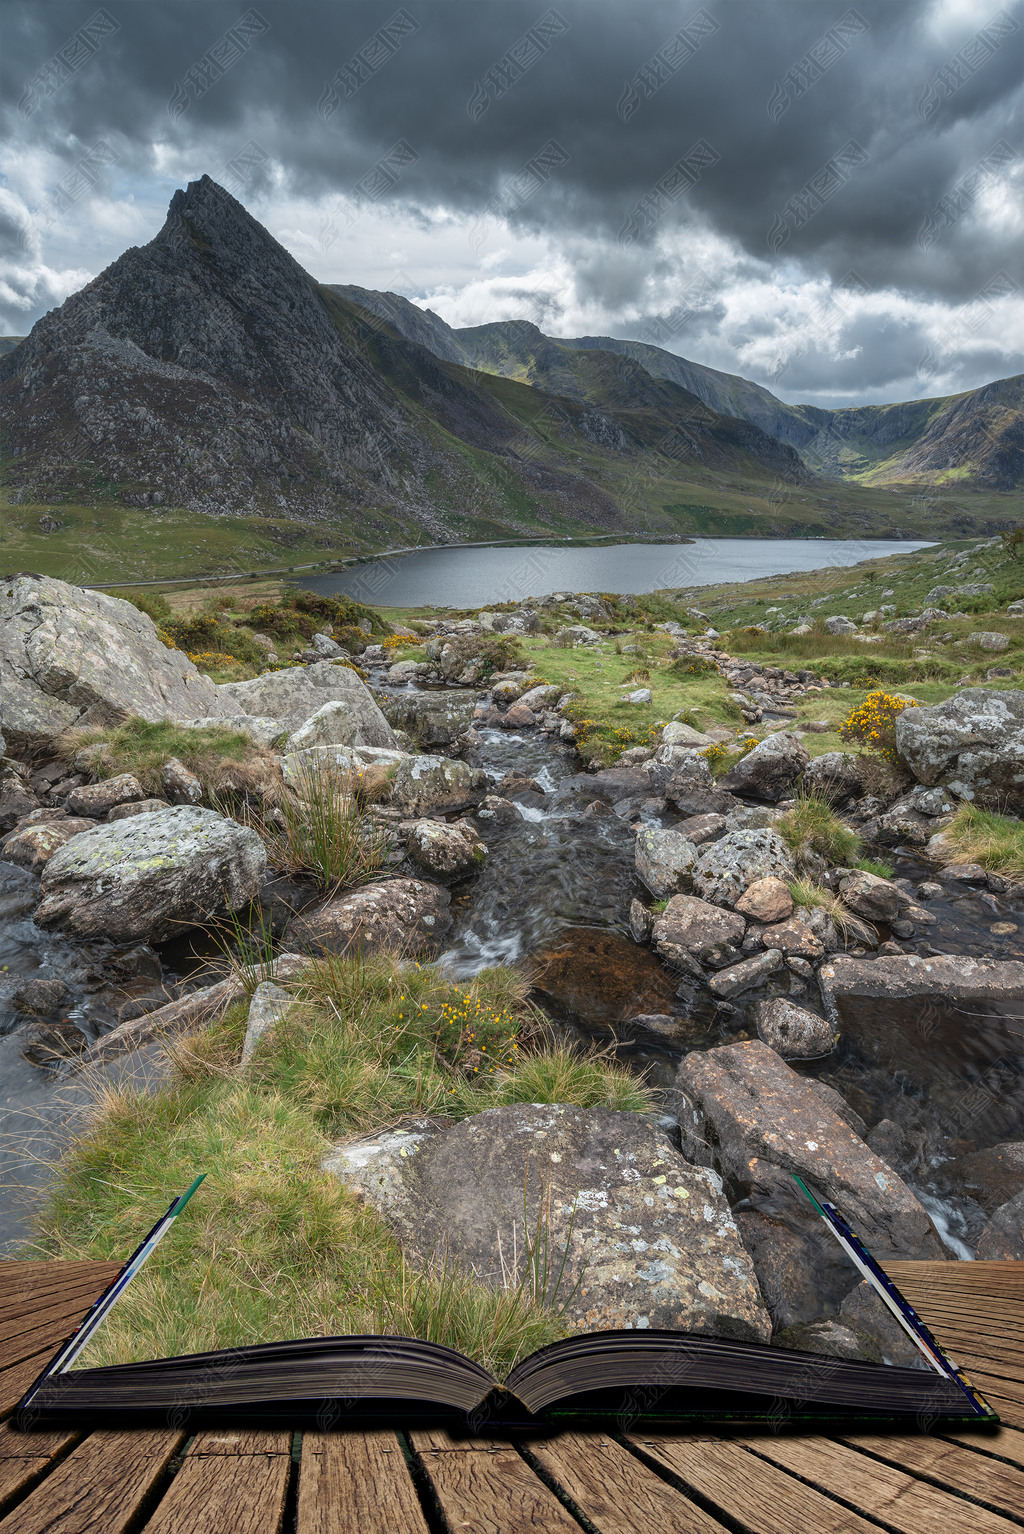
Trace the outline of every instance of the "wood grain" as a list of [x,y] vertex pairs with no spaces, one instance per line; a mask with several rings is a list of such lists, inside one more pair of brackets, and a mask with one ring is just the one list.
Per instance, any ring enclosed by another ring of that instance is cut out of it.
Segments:
[[751,1445],[763,1463],[764,1459],[841,1498],[904,1534],[950,1534],[950,1530],[969,1527],[973,1534],[1009,1534],[1018,1526],[1000,1515],[973,1504],[969,1509],[963,1501],[891,1465],[882,1464],[841,1443],[821,1439],[780,1437],[774,1440],[758,1439]]
[[579,1525],[512,1446],[486,1447],[437,1448],[423,1441],[428,1435],[414,1433],[410,1435],[450,1529],[458,1531],[466,1529],[479,1534],[579,1534]]
[[296,1534],[429,1534],[400,1441],[393,1431],[369,1432],[307,1433],[303,1437],[299,1482]]
[[723,1526],[688,1500],[683,1493],[666,1484],[656,1473],[613,1439],[601,1433],[566,1433],[560,1437],[529,1445],[528,1453],[568,1494],[576,1505],[604,1534],[649,1534],[653,1530],[671,1530],[675,1534],[724,1534]]
[[668,1435],[630,1435],[630,1439],[644,1454],[675,1475],[752,1534],[870,1534],[877,1534],[877,1526],[795,1479],[783,1470],[755,1458],[740,1443],[681,1440]]
[[125,1534],[157,1489],[169,1461],[182,1442],[182,1434],[166,1431],[123,1433],[102,1431],[92,1434],[64,1460],[33,1492],[0,1522],[0,1534]]
[[999,1463],[960,1445],[927,1436],[894,1438],[859,1434],[842,1440],[853,1448],[867,1453],[913,1475],[924,1475],[954,1491],[958,1491],[1014,1516],[1024,1514],[1024,1473],[1019,1469]]
[[290,1456],[276,1455],[243,1456],[230,1454],[193,1456],[187,1455],[152,1517],[145,1525],[145,1534],[278,1534],[282,1526],[291,1464]]

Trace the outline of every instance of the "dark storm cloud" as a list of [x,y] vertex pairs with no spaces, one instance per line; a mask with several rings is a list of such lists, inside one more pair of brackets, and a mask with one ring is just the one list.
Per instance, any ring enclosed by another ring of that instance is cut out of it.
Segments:
[[[839,278],[852,269],[870,287],[895,284],[955,301],[967,298],[1009,258],[969,217],[943,227],[929,248],[917,242],[927,218],[997,143],[1019,145],[1020,6],[974,8],[971,22],[940,34],[928,29],[929,9],[913,0],[859,0],[855,6],[794,0],[715,0],[623,6],[619,0],[559,0],[551,13],[540,3],[409,0],[409,4],[231,3],[107,3],[90,52],[88,31],[98,7],[58,2],[7,10],[3,31],[2,95],[6,132],[59,150],[69,165],[100,138],[117,144],[123,167],[142,175],[153,168],[155,143],[184,147],[213,175],[250,140],[286,171],[289,191],[312,196],[351,189],[397,141],[406,141],[419,157],[387,195],[391,201],[481,213],[492,198],[514,223],[641,244],[690,220],[706,224],[758,260],[798,261]],[[531,174],[530,163],[552,140],[568,158],[544,180]],[[704,169],[691,178],[686,157],[702,143]],[[73,70],[52,64],[66,45]],[[345,80],[365,79],[346,99]],[[407,18],[388,34],[396,10]]]

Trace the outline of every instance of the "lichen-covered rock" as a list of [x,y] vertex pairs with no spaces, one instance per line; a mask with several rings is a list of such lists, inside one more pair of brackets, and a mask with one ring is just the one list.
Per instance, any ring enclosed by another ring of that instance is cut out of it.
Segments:
[[408,815],[442,814],[466,809],[478,804],[484,796],[487,786],[485,774],[461,761],[434,755],[407,756],[398,764],[392,791],[391,802]]
[[775,802],[786,796],[809,763],[809,754],[800,741],[792,734],[781,732],[768,736],[751,749],[729,772],[719,779],[719,787],[729,792],[743,794],[766,801]]
[[634,853],[636,872],[641,880],[657,899],[690,890],[692,870],[697,857],[697,849],[686,837],[677,831],[643,826],[636,833]]
[[449,824],[442,821],[424,819],[415,823],[408,831],[408,852],[411,859],[427,873],[446,882],[457,880],[479,870],[487,858],[488,848],[468,822]]
[[797,910],[787,920],[769,925],[763,929],[762,940],[765,949],[776,948],[788,957],[798,957],[813,962],[823,958],[825,954],[824,944],[805,919],[804,910]]
[[694,888],[703,899],[732,908],[753,883],[769,877],[777,878],[786,883],[795,879],[796,873],[791,853],[777,833],[767,828],[731,832],[700,850],[693,872]]
[[554,643],[572,647],[599,644],[601,640],[601,635],[590,627],[583,625],[571,625],[558,631],[554,637]]
[[905,709],[896,720],[897,752],[919,781],[927,786],[941,784],[963,799],[995,803],[1000,809],[1018,815],[1024,812],[1024,691],[966,688],[937,705]]
[[102,726],[120,723],[131,714],[154,722],[162,719],[189,720],[201,715],[242,711],[218,698],[218,689],[180,652],[163,645],[153,621],[129,602],[45,576],[22,575],[0,582],[0,724],[10,751],[39,750],[72,726]]
[[655,916],[652,929],[652,939],[657,952],[669,963],[688,969],[684,956],[690,956],[699,962],[710,949],[741,943],[747,924],[742,916],[719,908],[693,896],[681,894],[671,898],[664,911]]
[[714,744],[714,738],[680,721],[670,721],[662,729],[662,746],[667,747],[674,746],[702,750]]
[[825,753],[809,762],[802,773],[801,788],[806,793],[813,793],[824,798],[832,805],[841,805],[862,792],[860,763],[854,753],[836,751]]
[[96,783],[79,786],[70,793],[66,802],[69,814],[95,818],[101,817],[117,806],[140,801],[146,797],[144,789],[135,776],[128,772]]
[[631,935],[637,944],[646,943],[651,938],[653,919],[652,914],[637,898],[631,900],[629,911],[629,923]]
[[837,1036],[835,1028],[829,1021],[794,1003],[787,998],[781,996],[758,1002],[754,1010],[754,1021],[760,1039],[784,1059],[817,1058],[831,1053],[835,1046]]
[[341,1146],[324,1164],[386,1218],[414,1264],[426,1264],[440,1249],[494,1288],[503,1284],[510,1269],[524,1270],[523,1216],[531,1230],[550,1194],[549,1243],[558,1266],[566,1253],[561,1297],[567,1299],[566,1318],[572,1326],[586,1330],[664,1328],[766,1341],[771,1327],[719,1180],[713,1172],[686,1164],[666,1134],[642,1115],[598,1108],[518,1103],[485,1111],[451,1127],[421,1122],[407,1135],[394,1132]]
[[[347,744],[395,748],[397,743],[393,732],[368,689],[352,668],[326,660],[302,667],[294,667],[270,673],[242,682],[221,684],[217,690],[221,700],[235,703],[240,711],[248,715],[267,716],[280,721],[293,732],[287,749],[298,749],[319,744]],[[299,745],[293,745],[296,732],[329,704],[341,705],[327,713],[313,731],[313,738],[303,739]]]
[[330,773],[344,774],[351,772],[357,774],[367,768],[379,768],[396,769],[401,762],[414,760],[412,754],[401,750],[379,747],[340,746],[315,746],[283,755],[281,764],[283,776],[287,782],[297,784]]
[[784,967],[784,959],[781,950],[773,947],[720,969],[708,983],[711,991],[716,995],[727,998],[755,988]]
[[107,818],[110,823],[170,807],[170,801],[159,798],[148,798],[137,801],[117,805],[108,812]]
[[383,706],[386,718],[393,727],[405,731],[422,749],[450,745],[472,725],[477,699],[476,693],[465,691],[415,691],[386,699]]
[[317,955],[326,953],[361,954],[367,957],[384,950],[405,955],[434,953],[451,923],[449,893],[438,884],[412,879],[395,879],[370,884],[316,907],[308,907],[289,922],[284,938],[290,951]]
[[10,830],[40,806],[40,799],[18,778],[12,777],[3,781],[0,787],[0,832]]
[[90,818],[67,817],[23,826],[12,833],[3,844],[0,853],[3,860],[39,875],[55,853],[73,838],[94,828],[98,822]]
[[683,1153],[702,1163],[711,1164],[741,1185],[749,1184],[751,1162],[756,1159],[784,1172],[797,1173],[838,1208],[874,1253],[941,1258],[943,1247],[924,1208],[901,1179],[869,1149],[856,1133],[831,1109],[821,1094],[761,1041],[752,1041],[704,1051],[692,1051],[681,1061],[675,1085],[682,1098],[679,1113]]
[[267,859],[263,842],[253,830],[201,807],[180,806],[99,826],[70,840],[51,857],[42,875],[41,901],[34,918],[40,927],[59,930],[80,938],[107,938],[113,941],[162,941],[252,899],[265,878]]

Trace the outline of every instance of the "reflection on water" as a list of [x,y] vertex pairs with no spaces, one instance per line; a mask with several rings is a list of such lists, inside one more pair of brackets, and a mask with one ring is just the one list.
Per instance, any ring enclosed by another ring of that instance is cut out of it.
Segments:
[[363,564],[335,574],[304,577],[298,584],[322,594],[348,596],[362,601],[393,606],[472,606],[490,602],[514,601],[558,591],[600,591],[638,593],[752,579],[768,575],[849,566],[872,557],[908,552],[931,545],[918,541],[699,538],[688,544],[621,544],[588,548],[449,548],[419,551]]

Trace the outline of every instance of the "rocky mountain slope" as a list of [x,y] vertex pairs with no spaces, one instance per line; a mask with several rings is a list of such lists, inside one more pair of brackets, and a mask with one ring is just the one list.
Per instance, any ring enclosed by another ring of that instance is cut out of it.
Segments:
[[8,483],[18,499],[91,499],[111,491],[128,504],[349,524],[358,543],[424,532],[439,541],[539,531],[626,530],[637,523],[623,489],[654,442],[670,439],[667,461],[768,482],[801,483],[809,478],[793,450],[747,424],[719,416],[674,384],[644,378],[644,389],[602,390],[608,409],[585,408],[583,391],[555,406],[530,388],[496,384],[446,355],[431,319],[384,311],[390,323],[373,322],[341,292],[320,287],[227,192],[206,176],[173,196],[165,225],[149,245],[130,249],[90,284],[40,321],[26,340],[0,360],[0,396]]
[[1005,379],[959,395],[887,405],[832,410],[785,403],[754,382],[698,364],[647,343],[610,337],[550,338],[529,322],[513,320],[454,330],[430,310],[422,310],[398,295],[345,286],[336,290],[442,357],[598,405],[604,402],[603,385],[586,364],[598,356],[619,357],[634,367],[616,374],[621,384],[642,376],[677,384],[718,414],[744,420],[797,450],[807,467],[824,477],[856,479],[872,485],[942,484],[953,477],[992,491],[1011,491],[1024,480],[1024,376]]

